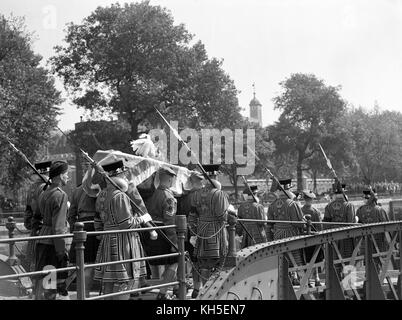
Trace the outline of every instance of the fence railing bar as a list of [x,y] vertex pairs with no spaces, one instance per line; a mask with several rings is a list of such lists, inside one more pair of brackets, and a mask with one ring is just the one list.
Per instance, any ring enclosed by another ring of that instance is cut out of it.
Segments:
[[[67,233],[65,234],[57,235],[41,236],[29,237],[6,239],[0,239],[0,244],[7,244],[17,242],[21,242],[33,240],[37,241],[39,240],[54,239],[69,238],[73,238],[74,235],[71,233]],[[136,232],[140,232],[165,229],[176,228],[176,225],[170,225],[166,226],[157,227],[143,228],[136,229],[120,230],[102,231],[96,232],[87,232],[87,236],[93,235],[91,236],[110,234],[119,234]]]
[[178,226],[174,225],[168,225],[166,226],[155,227],[139,228],[133,229],[117,230],[99,231],[95,231],[87,232],[88,237],[89,236],[92,235],[96,235],[115,234],[119,234],[135,232],[143,232],[155,230],[159,230],[176,228]]
[[154,260],[164,258],[174,257],[176,256],[180,256],[180,253],[170,253],[172,254],[159,255],[155,256],[151,256],[142,258],[130,259],[117,261],[100,263],[92,264],[87,264],[83,267],[86,269],[92,268],[100,266],[107,266],[125,263],[136,262]]
[[54,239],[69,238],[73,238],[73,234],[62,234],[58,235],[40,236],[29,237],[5,239],[0,239],[0,244],[6,243],[21,242],[33,240],[39,240]]
[[[302,221],[281,220],[268,220],[250,219],[237,219],[238,221],[247,222],[260,222],[273,224],[280,223],[299,224],[306,224],[306,222]],[[317,222],[311,221],[312,224],[316,224],[335,225],[343,225],[348,226],[357,225],[357,223],[351,223],[331,222]]]
[[89,298],[84,299],[86,300],[99,300],[111,297],[115,297],[117,296],[146,291],[150,291],[150,290],[162,288],[172,286],[178,285],[180,283],[177,281],[173,282],[168,283],[152,286],[144,288],[141,288],[124,291],[108,294],[98,296]]
[[57,268],[53,269],[39,271],[23,273],[11,275],[4,276],[0,276],[0,281],[12,279],[17,278],[21,278],[30,276],[43,275],[47,275],[53,273],[51,272],[56,272],[56,273],[60,272],[73,271],[78,269],[75,265],[74,267],[70,267],[55,269]]

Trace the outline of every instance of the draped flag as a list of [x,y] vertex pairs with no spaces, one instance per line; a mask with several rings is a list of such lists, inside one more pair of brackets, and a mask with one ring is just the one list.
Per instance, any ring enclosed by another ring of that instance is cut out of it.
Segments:
[[[159,184],[159,177],[158,173],[159,169],[168,167],[174,171],[177,175],[173,181],[172,192],[177,196],[182,195],[184,190],[191,190],[192,188],[190,177],[193,172],[186,168],[174,165],[150,158],[146,158],[129,154],[123,153],[119,151],[111,150],[106,151],[98,150],[92,158],[101,166],[120,160],[123,160],[124,164],[128,169],[128,176],[129,182],[135,185],[139,189],[152,189],[152,183],[155,188],[157,188]],[[100,191],[99,186],[92,183],[92,179],[96,170],[89,168],[83,179],[83,189],[90,197],[97,197]]]

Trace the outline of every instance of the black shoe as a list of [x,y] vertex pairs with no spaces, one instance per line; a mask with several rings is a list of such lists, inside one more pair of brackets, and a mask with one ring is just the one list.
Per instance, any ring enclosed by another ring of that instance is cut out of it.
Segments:
[[[141,286],[141,288],[145,288],[150,287],[150,284],[145,284]],[[149,292],[149,290],[147,291],[142,291],[140,292],[142,295],[147,293],[148,292]]]
[[172,300],[170,296],[166,293],[165,294],[161,293],[158,293],[157,298],[156,296],[156,300]]
[[191,297],[193,299],[197,298],[199,294],[199,289],[193,289]]

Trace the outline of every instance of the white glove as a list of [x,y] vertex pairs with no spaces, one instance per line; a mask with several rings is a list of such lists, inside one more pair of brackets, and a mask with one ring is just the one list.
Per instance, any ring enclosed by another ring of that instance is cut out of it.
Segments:
[[195,247],[196,245],[197,236],[191,236],[189,241],[192,246]]
[[141,215],[142,221],[142,223],[146,223],[153,220],[152,219],[152,218],[148,212],[147,214],[146,214],[142,216]]
[[229,205],[227,210],[229,214],[231,214],[237,216],[237,212],[233,205],[229,204],[231,205]]
[[157,240],[158,236],[157,232],[154,230],[153,229],[150,233],[150,239],[153,240]]

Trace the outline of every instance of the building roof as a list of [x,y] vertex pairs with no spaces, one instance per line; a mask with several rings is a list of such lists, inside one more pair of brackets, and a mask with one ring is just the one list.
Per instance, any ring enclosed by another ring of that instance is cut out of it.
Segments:
[[250,107],[253,106],[262,106],[262,105],[256,97],[254,95],[254,97],[251,101],[249,105]]

